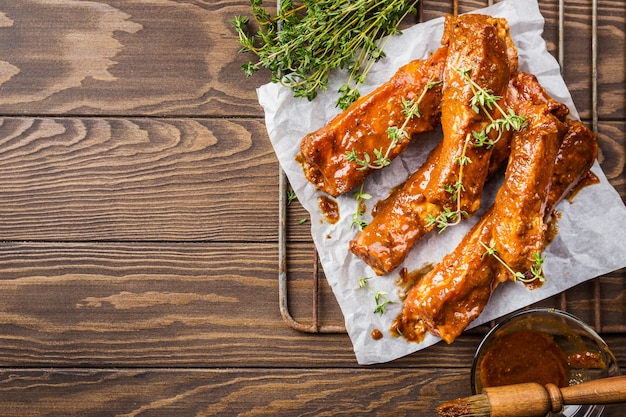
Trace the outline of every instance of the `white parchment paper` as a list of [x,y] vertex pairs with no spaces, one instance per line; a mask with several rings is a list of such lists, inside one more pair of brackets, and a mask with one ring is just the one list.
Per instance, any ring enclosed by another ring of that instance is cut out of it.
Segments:
[[[368,364],[388,362],[436,343],[440,340],[429,335],[419,344],[392,337],[389,333],[391,322],[401,312],[395,281],[402,266],[414,271],[429,262],[435,263],[452,250],[483,212],[442,234],[432,233],[418,242],[403,265],[388,275],[379,277],[362,261],[349,252],[348,244],[358,231],[350,224],[357,207],[351,192],[337,198],[341,217],[334,226],[325,221],[317,202],[320,193],[305,178],[301,167],[294,159],[304,136],[324,125],[340,111],[335,106],[338,88],[344,81],[344,73],[335,73],[327,91],[312,101],[293,98],[291,90],[272,83],[260,87],[257,92],[259,101],[264,109],[267,129],[278,159],[300,202],[310,212],[312,237],[319,253],[322,267],[344,315],[346,326],[359,364]],[[539,289],[530,291],[520,284],[506,283],[498,287],[487,307],[473,326],[486,322],[553,295],[584,281],[626,266],[626,209],[619,195],[609,183],[596,162],[593,170],[602,183],[584,188],[571,203],[565,200],[557,208],[563,215],[558,223],[559,233],[545,251],[544,271],[548,281]],[[506,0],[493,6],[474,12],[507,18],[519,54],[521,70],[535,74],[552,97],[568,105],[574,118],[578,116],[556,60],[548,53],[542,35],[544,21],[535,0]],[[360,93],[365,94],[390,78],[398,68],[412,60],[425,58],[439,47],[443,28],[443,19],[439,18],[413,27],[390,39],[385,49],[386,57],[375,65]],[[365,182],[364,189],[374,197],[367,203],[369,212],[376,201],[387,196],[391,188],[400,183],[425,160],[428,153],[441,136],[440,131],[417,138],[405,153],[388,167],[371,175]],[[360,277],[372,277],[368,282],[375,289],[389,292],[387,298],[397,301],[387,306],[387,313],[381,316],[374,313],[376,305],[371,291],[357,286]],[[490,205],[499,185],[497,181],[487,185],[483,202],[484,209]],[[372,329],[382,330],[384,337],[380,340],[372,340]]]

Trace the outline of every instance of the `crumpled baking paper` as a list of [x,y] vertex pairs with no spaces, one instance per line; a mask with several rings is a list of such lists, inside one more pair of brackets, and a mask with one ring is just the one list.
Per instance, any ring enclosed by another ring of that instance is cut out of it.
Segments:
[[[338,88],[344,81],[345,73],[337,72],[331,78],[328,89],[311,102],[293,97],[291,90],[274,83],[263,85],[257,90],[259,103],[264,107],[267,131],[280,163],[300,203],[310,212],[312,237],[318,251],[323,269],[344,316],[346,328],[352,342],[358,363],[367,364],[387,362],[427,347],[440,340],[430,334],[420,343],[409,342],[389,334],[391,322],[400,312],[402,307],[395,282],[401,269],[415,270],[428,263],[435,263],[454,249],[463,236],[478,219],[482,212],[441,234],[430,233],[414,247],[405,263],[392,273],[379,277],[361,260],[349,252],[348,244],[358,231],[350,224],[357,207],[352,191],[337,198],[341,218],[336,224],[329,224],[324,218],[318,205],[319,192],[305,178],[301,167],[295,160],[301,140],[305,135],[324,125],[340,111],[335,106]],[[563,214],[558,223],[559,233],[546,249],[544,268],[547,281],[540,289],[528,290],[520,283],[506,283],[499,286],[481,315],[471,326],[476,326],[561,292],[577,284],[626,266],[626,209],[619,195],[609,183],[596,161],[593,171],[601,180],[600,184],[584,188],[572,202],[564,201],[556,208]],[[544,20],[535,0],[506,0],[490,7],[473,12],[506,18],[519,55],[520,70],[535,74],[553,98],[566,104],[574,118],[578,116],[556,60],[548,53],[542,36]],[[399,67],[414,59],[423,59],[438,48],[443,30],[443,17],[411,27],[391,38],[385,48],[386,58],[379,61],[368,75],[366,83],[360,89],[362,94],[366,94],[389,79]],[[417,137],[406,152],[388,167],[371,175],[364,184],[364,190],[373,196],[367,203],[368,211],[422,163],[441,135],[440,131]],[[360,277],[372,277],[367,283],[377,291],[387,291],[386,299],[396,301],[387,305],[385,315],[375,314],[374,292],[358,286]],[[482,211],[490,206],[499,185],[497,181],[486,186]],[[370,334],[375,328],[383,332],[383,338],[375,341]],[[369,213],[363,219],[370,220]]]

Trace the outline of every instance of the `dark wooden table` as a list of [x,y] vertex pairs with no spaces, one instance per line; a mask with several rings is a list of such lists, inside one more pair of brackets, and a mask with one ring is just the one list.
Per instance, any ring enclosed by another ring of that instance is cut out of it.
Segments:
[[[400,415],[433,416],[438,403],[469,394],[469,366],[481,334],[466,334],[451,345],[440,344],[385,365],[358,366],[346,334],[308,334],[293,329],[280,317],[278,299],[278,165],[266,132],[254,89],[269,80],[264,72],[246,80],[239,67],[249,58],[237,53],[236,32],[228,21],[238,14],[250,14],[248,1],[178,0],[3,0],[0,4],[0,344],[0,416],[133,416]],[[554,56],[563,55],[564,76],[583,119],[592,126],[596,114],[602,167],[622,198],[626,199],[625,2],[597,0],[598,68],[597,113],[593,111],[591,43],[593,26],[591,0],[566,0],[564,7],[564,47],[559,49],[559,6],[557,0],[540,1],[546,24],[545,38]],[[289,207],[288,232],[290,309],[296,321],[310,322],[313,249],[307,224],[298,223],[307,214],[295,203]],[[565,308],[591,323],[598,308],[603,326],[626,323],[626,270],[620,270],[566,292]],[[332,324],[343,320],[323,278],[320,285],[320,321]],[[626,333],[602,331],[622,366],[626,366]],[[424,3],[424,20],[453,11],[449,0]],[[461,1],[460,13],[485,6],[481,1]],[[541,304],[561,306],[562,296]],[[609,415],[624,416],[624,408],[615,407]],[[592,300],[599,293],[600,305]]]

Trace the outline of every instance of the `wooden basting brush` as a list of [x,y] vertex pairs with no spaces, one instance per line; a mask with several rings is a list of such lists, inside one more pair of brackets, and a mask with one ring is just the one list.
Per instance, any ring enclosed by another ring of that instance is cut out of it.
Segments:
[[483,393],[466,398],[458,399],[442,404],[437,410],[440,417],[543,417],[549,412],[560,412],[565,405],[591,405],[612,404],[626,402],[626,376],[618,376],[595,380],[571,386],[560,388],[553,384],[541,385],[537,383],[527,383],[496,387],[484,388]]

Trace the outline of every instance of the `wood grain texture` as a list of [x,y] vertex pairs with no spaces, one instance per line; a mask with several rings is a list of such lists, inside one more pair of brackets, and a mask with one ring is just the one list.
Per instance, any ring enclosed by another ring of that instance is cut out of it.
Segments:
[[604,122],[599,124],[598,131],[599,154],[598,159],[601,165],[603,171],[609,181],[621,196],[623,201],[626,203],[626,121],[617,121],[615,122]]
[[[4,240],[202,240],[223,241],[254,240],[272,241],[277,239],[277,199],[278,165],[262,123],[253,119],[164,119],[70,118],[8,118],[0,119],[0,194],[3,199],[0,216],[12,221],[0,222],[0,238]],[[618,121],[599,123],[600,163],[610,182],[626,201],[624,158],[626,123]],[[296,202],[291,204],[288,224],[289,240],[310,241],[310,224],[300,222],[309,216]],[[217,221],[233,214],[236,221]],[[253,225],[254,233],[248,234]]]
[[[233,243],[207,244],[175,243],[39,243],[18,242],[0,244],[0,269],[3,273],[0,285],[0,366],[50,366],[140,367],[153,366],[184,367],[357,367],[351,345],[346,335],[308,335],[290,329],[280,316],[278,310],[276,269],[277,249],[273,244],[251,243],[244,245]],[[469,334],[450,345],[441,344],[386,366],[415,367],[468,367],[481,336]],[[310,247],[306,245],[289,245],[290,293],[294,317],[301,322],[310,321],[310,263]],[[602,304],[614,322],[626,322],[626,313],[622,307],[626,289],[623,276],[606,277],[602,289]],[[587,286],[573,288],[568,308],[591,323],[593,316],[592,291]],[[335,301],[326,287],[321,293],[323,306]],[[616,355],[626,363],[626,344],[616,345]],[[549,300],[542,305],[558,307],[557,301]],[[335,306],[334,320],[342,320]]]
[[464,371],[432,368],[418,371],[361,369],[357,370],[336,369],[331,373],[318,370],[243,370],[239,369],[174,371],[165,369],[105,371],[60,370],[56,372],[9,370],[0,373],[0,397],[12,399],[3,409],[2,416],[51,416],[55,415],[136,417],[157,416],[239,416],[306,415],[325,416],[352,415],[403,416],[407,415],[436,416],[435,408],[440,402],[451,398],[457,391],[469,394]]
[[[171,370],[158,368],[153,370],[87,370],[73,369],[53,371],[39,370],[26,371],[9,369],[0,373],[0,397],[11,400],[4,405],[2,415],[6,417],[43,416],[106,416],[129,417],[168,416],[266,416],[270,415],[353,416],[413,416],[436,417],[436,406],[460,396],[472,395],[467,380],[467,371],[444,368],[432,368],[428,370],[358,369],[354,370],[336,369],[331,373],[319,370],[226,369],[222,370]],[[606,416],[620,416],[626,409],[624,405],[608,407]]]
[[7,221],[0,222],[0,240],[165,240],[276,241],[278,226],[277,210],[278,165],[262,122],[252,119],[169,119],[95,118],[0,118],[0,216]]
[[85,1],[5,0],[0,7],[0,83],[2,90],[0,97],[0,114],[156,115],[231,116],[260,116],[261,112],[256,99],[255,88],[270,80],[261,76],[247,80],[239,67],[248,59],[239,54],[235,30],[229,22],[235,15],[249,12],[249,2],[226,2],[111,0]]
[[[157,244],[83,243],[65,244],[43,243],[5,243],[0,246],[0,268],[3,272],[0,290],[0,366],[128,366],[263,367],[287,367],[356,366],[354,352],[346,335],[306,335],[291,329],[282,321],[278,309],[276,262],[277,250],[273,244]],[[309,301],[310,288],[301,284],[311,280],[304,265],[311,252],[295,246],[290,248],[290,266],[301,264],[290,271],[295,282],[291,288],[292,300],[299,304]],[[468,340],[466,354],[471,355],[476,340]],[[304,320],[308,317],[296,310],[297,319]]]

